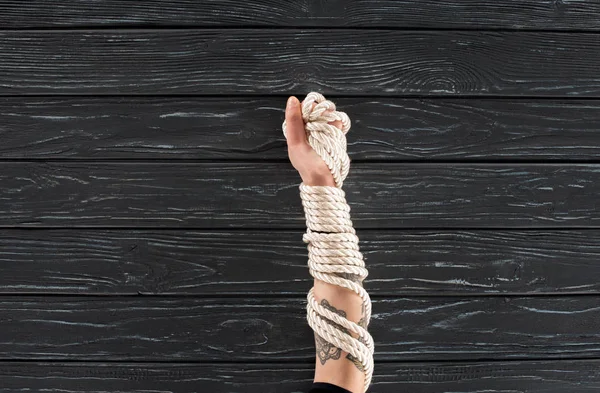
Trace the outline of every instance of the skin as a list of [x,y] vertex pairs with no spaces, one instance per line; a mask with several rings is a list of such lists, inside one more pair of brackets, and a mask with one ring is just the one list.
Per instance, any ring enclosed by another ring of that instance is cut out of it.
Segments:
[[[286,108],[287,138],[288,154],[290,161],[299,174],[303,182],[308,185],[321,186],[335,186],[334,179],[327,165],[308,143],[301,112],[301,103],[292,95]],[[315,333],[315,345],[316,349],[314,382],[327,382],[344,388],[352,392],[362,393],[364,385],[364,374],[361,364],[348,353],[330,344]],[[314,294],[317,301],[326,308],[353,321],[366,328],[364,309],[360,296],[351,290],[314,279]],[[346,274],[338,274],[362,285],[357,276]],[[341,121],[328,122],[341,129]],[[351,333],[352,337],[358,337],[356,333]]]

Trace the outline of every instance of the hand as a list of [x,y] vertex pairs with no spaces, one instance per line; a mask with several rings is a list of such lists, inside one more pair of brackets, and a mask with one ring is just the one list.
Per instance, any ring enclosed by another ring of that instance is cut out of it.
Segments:
[[[314,150],[308,142],[301,110],[301,104],[296,97],[291,96],[288,102],[285,115],[286,119],[286,135],[288,150],[288,156],[293,166],[299,173],[304,184],[312,186],[336,186],[333,176],[329,168],[325,162]],[[327,123],[342,129],[342,121],[334,121]],[[317,104],[313,103],[313,108]]]

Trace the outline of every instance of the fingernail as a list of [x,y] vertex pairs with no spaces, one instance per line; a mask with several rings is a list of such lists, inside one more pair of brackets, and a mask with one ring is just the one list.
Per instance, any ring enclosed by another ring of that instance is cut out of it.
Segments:
[[287,102],[287,109],[291,109],[294,108],[297,102],[297,100],[294,96],[290,96]]

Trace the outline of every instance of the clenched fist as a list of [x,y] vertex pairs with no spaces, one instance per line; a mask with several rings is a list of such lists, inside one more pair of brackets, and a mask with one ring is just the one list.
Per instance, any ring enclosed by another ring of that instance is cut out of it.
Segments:
[[[302,117],[301,104],[295,96],[291,96],[287,102],[285,117],[286,119],[286,135],[288,150],[288,156],[293,166],[299,173],[304,184],[311,186],[331,186],[335,187],[335,182],[330,170],[327,165],[308,143],[305,128],[305,124]],[[342,129],[342,121],[334,121],[327,123]],[[313,108],[317,104],[313,103]]]

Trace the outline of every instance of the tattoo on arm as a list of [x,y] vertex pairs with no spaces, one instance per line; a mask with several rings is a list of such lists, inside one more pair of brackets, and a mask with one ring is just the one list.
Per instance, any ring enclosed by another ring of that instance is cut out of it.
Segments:
[[[315,332],[315,342],[317,355],[322,365],[324,365],[328,359],[339,359],[342,351],[342,350],[331,343],[330,343],[321,337]],[[323,307],[345,318],[346,318],[346,312],[340,309],[337,309],[330,304],[326,299],[322,299],[320,303]],[[360,371],[364,372],[364,368],[361,362],[356,358],[352,354],[348,353],[346,358],[355,364],[355,365]],[[356,323],[360,326],[366,329],[365,311],[365,307],[363,303],[362,310],[362,318]],[[347,334],[350,334],[349,330],[334,322],[328,321],[331,324]],[[365,344],[367,343],[360,337],[359,341]]]
[[345,279],[349,280],[358,284],[362,287],[363,285],[359,275],[358,274],[348,273],[332,273],[332,274]]

